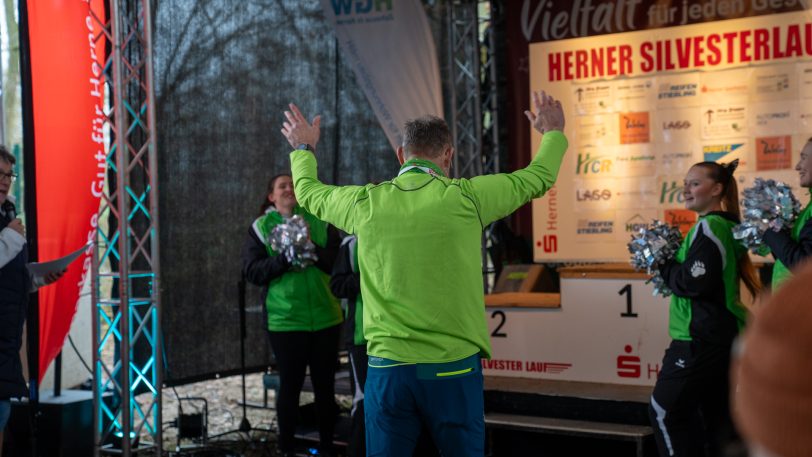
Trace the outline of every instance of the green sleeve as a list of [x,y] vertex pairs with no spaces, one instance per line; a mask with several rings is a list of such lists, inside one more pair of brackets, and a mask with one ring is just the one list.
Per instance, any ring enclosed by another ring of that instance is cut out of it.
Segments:
[[552,131],[544,134],[538,152],[527,167],[508,174],[498,174],[479,176],[469,180],[469,188],[480,210],[480,216],[483,226],[508,215],[524,204],[533,199],[543,196],[555,183],[563,158],[568,146],[568,142],[564,134],[559,131]]
[[348,233],[354,233],[352,215],[355,203],[366,188],[359,186],[334,186],[324,184],[317,179],[317,162],[312,152],[303,150],[296,150],[290,153],[291,168],[295,194],[299,204],[316,217]]

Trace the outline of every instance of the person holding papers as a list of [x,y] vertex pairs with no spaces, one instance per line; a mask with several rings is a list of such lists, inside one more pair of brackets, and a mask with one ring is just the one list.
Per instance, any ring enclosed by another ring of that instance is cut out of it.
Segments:
[[28,396],[27,388],[22,372],[22,366],[19,354],[22,342],[23,324],[27,314],[28,294],[35,291],[41,286],[55,282],[64,274],[64,270],[42,276],[31,275],[27,267],[28,260],[24,224],[17,218],[13,197],[9,195],[11,185],[16,176],[12,171],[15,159],[4,146],[0,146],[0,455],[2,455],[2,447],[3,433],[10,414],[10,398]]

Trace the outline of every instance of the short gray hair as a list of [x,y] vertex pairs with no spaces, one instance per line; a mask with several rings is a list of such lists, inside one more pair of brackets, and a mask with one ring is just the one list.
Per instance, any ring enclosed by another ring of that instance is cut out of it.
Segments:
[[428,158],[437,158],[448,147],[452,144],[451,134],[448,126],[443,119],[432,115],[428,115],[406,121],[404,128],[403,147],[407,156],[416,155]]

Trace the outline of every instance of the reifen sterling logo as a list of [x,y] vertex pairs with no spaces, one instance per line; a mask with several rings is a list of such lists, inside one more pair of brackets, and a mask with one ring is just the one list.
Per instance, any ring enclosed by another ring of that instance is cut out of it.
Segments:
[[577,235],[611,235],[613,232],[614,221],[610,220],[599,220],[579,219],[577,223]]
[[698,84],[692,83],[690,84],[660,84],[658,91],[658,100],[665,100],[688,97],[692,97],[697,95]]

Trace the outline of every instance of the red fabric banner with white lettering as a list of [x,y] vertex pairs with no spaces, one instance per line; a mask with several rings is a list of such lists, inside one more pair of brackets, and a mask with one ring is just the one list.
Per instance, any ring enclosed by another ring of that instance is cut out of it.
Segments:
[[[105,168],[103,125],[104,90],[102,80],[102,68],[104,60],[104,40],[95,40],[102,30],[93,16],[104,19],[104,2],[100,0],[29,0],[27,4],[31,70],[31,81],[36,179],[36,208],[38,255],[40,261],[54,260],[76,250],[94,237]],[[73,262],[62,280],[39,289],[39,379],[40,383],[48,366],[60,351],[70,327],[84,283],[90,280],[91,250],[87,249],[77,261]]]

